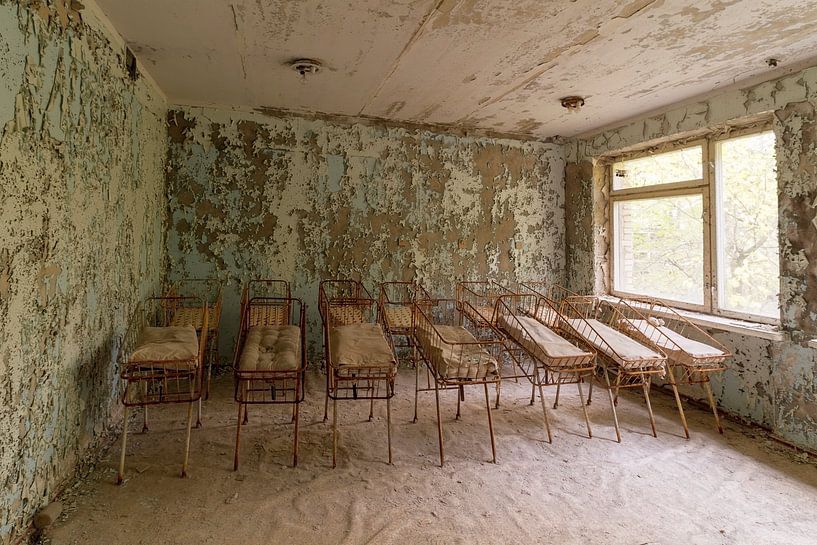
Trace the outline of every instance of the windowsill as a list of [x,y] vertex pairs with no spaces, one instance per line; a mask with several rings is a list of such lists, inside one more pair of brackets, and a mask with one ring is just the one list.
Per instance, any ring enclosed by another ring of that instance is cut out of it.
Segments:
[[[675,311],[695,324],[702,327],[732,332],[744,335],[761,338],[777,342],[781,342],[785,340],[785,335],[777,326],[755,322],[719,316],[674,308]],[[614,302],[622,298],[606,295],[603,298]],[[813,348],[817,348],[817,338],[808,343]],[[655,314],[661,314],[659,310]]]

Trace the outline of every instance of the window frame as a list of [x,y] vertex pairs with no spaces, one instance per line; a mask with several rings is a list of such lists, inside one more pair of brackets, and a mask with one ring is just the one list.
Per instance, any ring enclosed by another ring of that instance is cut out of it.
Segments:
[[[661,298],[672,306],[681,309],[717,316],[767,324],[777,325],[781,323],[780,316],[772,317],[723,309],[719,307],[718,276],[717,266],[719,242],[718,211],[713,203],[718,203],[716,171],[717,145],[722,141],[772,131],[771,120],[752,126],[675,141],[653,147],[615,155],[605,158],[605,186],[608,191],[607,225],[609,244],[608,291],[612,295],[626,299],[644,297],[648,295],[616,290],[616,239],[615,202],[689,195],[700,195],[702,199],[703,215],[703,305]],[[613,167],[616,162],[625,161],[696,146],[701,147],[702,159],[702,179],[615,190],[613,186],[614,179]]]

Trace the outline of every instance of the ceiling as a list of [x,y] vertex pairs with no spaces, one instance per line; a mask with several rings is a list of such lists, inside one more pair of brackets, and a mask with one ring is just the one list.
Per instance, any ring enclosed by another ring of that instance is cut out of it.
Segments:
[[[381,118],[394,121],[445,125],[543,137],[568,136],[584,133],[742,81],[774,76],[817,55],[817,2],[811,0],[144,0],[96,0],[173,104],[247,107]],[[320,60],[323,70],[303,80],[287,63],[304,57]],[[587,98],[585,107],[573,114],[560,107],[560,97],[577,94]],[[775,71],[765,63],[772,56],[782,61]]]

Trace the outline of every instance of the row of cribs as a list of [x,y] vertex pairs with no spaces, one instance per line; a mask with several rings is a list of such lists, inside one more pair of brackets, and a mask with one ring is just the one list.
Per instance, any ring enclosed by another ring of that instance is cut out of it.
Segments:
[[[375,400],[387,401],[388,460],[391,464],[391,398],[394,394],[399,350],[415,369],[415,419],[420,391],[435,391],[441,465],[444,461],[440,391],[457,390],[457,417],[468,386],[481,386],[485,396],[493,461],[496,455],[488,386],[496,388],[495,406],[499,405],[502,380],[525,378],[531,382],[531,405],[538,390],[548,442],[552,440],[543,386],[556,386],[555,409],[562,385],[576,384],[582,404],[588,436],[593,436],[585,405],[591,402],[594,383],[608,391],[617,440],[621,439],[615,410],[620,389],[637,387],[643,391],[654,436],[656,432],[649,396],[652,376],[667,374],[687,438],[689,434],[677,388],[679,384],[702,384],[709,398],[718,428],[722,432],[709,382],[710,373],[723,370],[728,351],[686,318],[656,300],[628,302],[579,295],[539,282],[523,282],[511,288],[492,281],[458,283],[454,299],[435,298],[414,282],[383,282],[378,298],[373,298],[360,282],[349,280],[321,281],[318,304],[322,323],[326,378],[324,421],[328,418],[330,399],[333,407],[332,460],[336,460],[338,400],[368,400],[371,420]],[[251,281],[243,291],[239,332],[235,354],[235,396],[238,406],[234,468],[238,468],[241,425],[246,423],[248,404],[291,404],[294,425],[293,464],[298,464],[298,407],[305,397],[305,305],[291,295],[288,283],[280,280]],[[142,319],[131,324],[131,332],[182,325],[194,328],[199,338],[188,339],[188,353],[183,353],[170,344],[159,345],[164,355],[135,358],[141,342],[130,338],[122,365],[125,407],[144,406],[146,431],[148,404],[188,402],[188,426],[182,475],[186,473],[193,405],[208,393],[209,372],[220,315],[220,288],[192,296],[179,284],[164,296],[148,299]],[[705,341],[715,352],[704,358],[686,355],[663,332],[665,323],[679,336],[692,335]],[[632,354],[621,348],[621,335],[648,349]],[[122,482],[127,434],[123,432],[122,455],[118,480]],[[632,327],[656,319],[660,319],[662,327]],[[582,387],[589,385],[586,403]],[[271,345],[262,339],[275,337]]]

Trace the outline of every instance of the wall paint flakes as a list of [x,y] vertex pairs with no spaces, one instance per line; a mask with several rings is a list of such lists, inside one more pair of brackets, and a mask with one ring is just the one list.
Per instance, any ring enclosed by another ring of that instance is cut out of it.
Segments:
[[317,292],[320,279],[347,277],[360,278],[371,291],[382,281],[417,279],[436,294],[452,296],[455,280],[493,277],[507,282],[535,277],[560,282],[564,268],[563,159],[560,145],[434,133],[415,129],[335,122],[297,117],[271,117],[259,113],[187,108],[169,113],[168,252],[170,277],[215,275],[227,281],[221,355],[230,355],[237,322],[239,285],[254,276],[289,279],[295,291],[309,306],[309,337],[313,354],[320,354],[319,325],[317,318]]
[[0,437],[0,543],[7,544],[26,529],[34,512],[49,500],[73,473],[119,413],[116,353],[127,319],[138,299],[159,287],[163,265],[164,162],[166,157],[165,102],[146,82],[132,83],[123,74],[120,46],[115,46],[92,14],[86,23],[79,3],[65,0],[16,2],[0,0],[0,263]]

